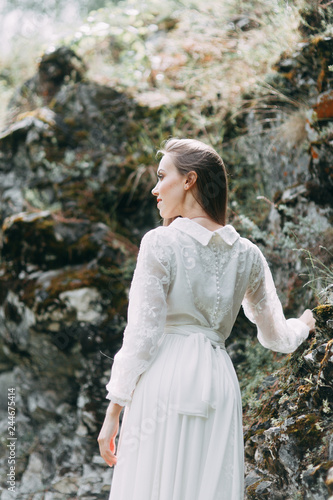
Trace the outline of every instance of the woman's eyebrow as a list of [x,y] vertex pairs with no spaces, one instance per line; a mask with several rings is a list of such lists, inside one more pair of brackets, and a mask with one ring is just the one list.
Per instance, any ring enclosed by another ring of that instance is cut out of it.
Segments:
[[157,172],[157,174],[164,173],[166,172],[162,169],[158,169]]

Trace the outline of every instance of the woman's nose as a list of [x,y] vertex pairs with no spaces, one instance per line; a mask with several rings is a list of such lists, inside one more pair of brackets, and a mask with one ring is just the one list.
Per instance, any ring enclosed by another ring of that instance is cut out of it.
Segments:
[[157,187],[157,183],[155,186],[151,191],[152,195],[157,196],[158,194]]

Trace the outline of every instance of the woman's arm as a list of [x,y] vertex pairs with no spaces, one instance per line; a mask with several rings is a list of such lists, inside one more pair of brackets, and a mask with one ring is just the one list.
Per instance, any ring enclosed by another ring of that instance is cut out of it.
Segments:
[[167,296],[170,283],[170,264],[171,247],[167,240],[159,230],[166,229],[161,227],[146,233],[141,242],[136,268],[133,277],[129,294],[128,319],[124,334],[123,345],[115,356],[112,368],[110,381],[107,385],[108,393],[107,398],[122,406],[129,404],[132,398],[132,393],[140,376],[148,367],[155,356],[159,342],[164,332],[167,308]]
[[310,329],[314,328],[314,319],[310,310],[306,310],[300,318],[291,318],[287,320],[284,315],[281,303],[277,295],[271,272],[263,255],[257,247],[254,247],[255,255],[253,263],[247,291],[242,304],[245,314],[251,321],[257,325],[258,331],[258,339],[263,346],[274,351],[285,353],[290,353],[296,350],[299,345],[307,338]]
[[129,295],[128,320],[124,335],[123,345],[115,357],[111,372],[111,378],[107,385],[108,393],[107,398],[111,400],[98,439],[101,455],[108,465],[113,466],[117,460],[115,453],[115,440],[119,427],[119,416],[123,407],[130,403],[134,389],[141,374],[148,368],[154,357],[160,340],[164,331],[167,306],[166,299],[170,282],[170,246],[158,237],[157,230],[152,230],[142,238],[136,268],[133,277]]

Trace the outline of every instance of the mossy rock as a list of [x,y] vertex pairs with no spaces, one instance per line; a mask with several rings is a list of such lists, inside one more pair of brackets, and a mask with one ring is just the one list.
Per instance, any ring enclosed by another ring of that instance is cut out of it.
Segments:
[[276,80],[279,84],[279,86],[284,93],[294,97],[307,95],[310,99],[332,87],[332,75],[329,68],[333,63],[333,38],[328,36],[319,35],[308,41],[299,45],[299,49],[293,53],[284,53],[278,62],[274,65],[274,69],[278,71],[279,75]]
[[[328,338],[333,338],[333,305],[329,304],[324,304],[315,308],[313,311],[316,321],[318,327],[323,329]],[[327,324],[329,320],[331,323]]]
[[48,211],[21,213],[6,219],[3,225],[3,242],[2,255],[3,259],[17,274],[21,271],[29,271],[29,266],[35,266],[42,270],[55,269],[87,263],[95,259],[101,267],[117,268],[121,267],[125,259],[136,253],[136,246],[127,239],[113,232],[104,224],[91,222],[86,219],[66,219]]
[[316,329],[304,343],[292,354],[287,357],[285,365],[274,373],[276,384],[270,387],[259,388],[256,409],[245,408],[246,431],[245,436],[245,452],[248,465],[261,469],[262,478],[248,488],[248,498],[258,499],[265,498],[265,492],[258,493],[257,488],[261,483],[267,480],[271,481],[268,498],[286,498],[282,495],[292,493],[300,498],[311,498],[310,492],[320,491],[318,498],[326,498],[328,491],[327,475],[332,463],[327,458],[330,453],[328,436],[333,432],[332,416],[333,412],[333,344],[331,328],[326,324],[333,318],[333,306],[328,304],[315,307],[314,312],[316,320]]

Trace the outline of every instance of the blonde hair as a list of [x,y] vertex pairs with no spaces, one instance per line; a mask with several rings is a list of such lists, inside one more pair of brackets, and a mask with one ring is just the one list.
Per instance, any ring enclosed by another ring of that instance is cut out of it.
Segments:
[[[216,222],[222,225],[226,225],[227,211],[228,188],[227,173],[222,159],[219,155],[212,147],[200,141],[191,139],[183,139],[171,138],[163,143],[157,154],[170,155],[175,166],[181,175],[185,175],[192,171],[197,172],[196,189],[193,193],[197,201],[207,214]],[[164,219],[163,225],[168,225],[175,219]]]

